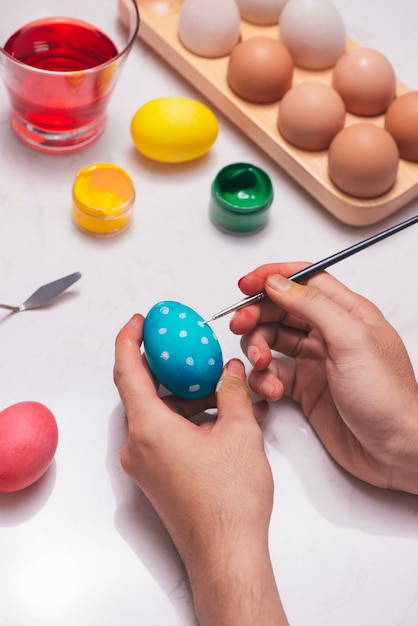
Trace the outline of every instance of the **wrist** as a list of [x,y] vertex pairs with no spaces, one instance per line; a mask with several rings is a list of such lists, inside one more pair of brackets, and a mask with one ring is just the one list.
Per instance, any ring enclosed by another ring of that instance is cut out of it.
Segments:
[[201,626],[240,624],[240,626],[269,626],[273,623],[278,626],[288,624],[282,607],[273,572],[268,547],[267,532],[262,534],[253,532],[229,537],[227,541],[211,542],[198,554],[194,554],[191,558],[184,558],[191,584],[197,616]]
[[393,446],[391,452],[392,460],[389,465],[389,487],[392,489],[418,495],[418,384],[413,402],[406,409],[404,413],[405,417],[405,427],[401,429],[402,435],[398,438],[394,438]]
[[390,469],[389,488],[395,490],[418,495],[418,436],[415,440],[415,447],[409,450],[409,442],[406,448],[398,452],[396,460]]

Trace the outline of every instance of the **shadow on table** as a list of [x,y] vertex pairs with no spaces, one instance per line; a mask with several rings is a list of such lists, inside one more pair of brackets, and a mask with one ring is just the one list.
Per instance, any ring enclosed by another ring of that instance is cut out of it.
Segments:
[[[340,527],[354,528],[373,535],[383,535],[418,538],[418,497],[411,494],[374,487],[353,476],[340,467],[327,452],[300,411],[289,399],[283,398],[273,409],[263,429],[276,481],[282,483],[282,474],[287,471],[285,465],[289,466],[313,507],[324,517]],[[279,489],[287,490],[286,479]]]
[[125,436],[125,420],[123,408],[120,404],[112,413],[109,422],[108,445],[106,464],[116,501],[115,526],[118,532],[131,548],[173,604],[178,612],[182,623],[186,626],[193,626],[197,625],[194,614],[190,589],[186,573],[180,558],[166,530],[152,506],[141,490],[137,486],[124,472],[120,464],[120,452]]
[[56,464],[55,459],[45,474],[33,484],[26,488],[17,492],[9,493],[0,493],[0,526],[15,526],[23,523],[37,514],[46,503],[50,496],[54,487],[56,479]]

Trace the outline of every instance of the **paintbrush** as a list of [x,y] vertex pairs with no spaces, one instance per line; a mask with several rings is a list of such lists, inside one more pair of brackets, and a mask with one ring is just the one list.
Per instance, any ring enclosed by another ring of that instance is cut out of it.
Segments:
[[[418,222],[418,215],[374,235],[353,245],[327,257],[307,267],[288,277],[288,279],[297,282],[301,282],[337,263],[378,242]],[[264,291],[248,297],[236,303],[225,308],[211,316],[212,317],[204,323],[208,323],[233,312],[257,302],[263,299],[266,295]]]

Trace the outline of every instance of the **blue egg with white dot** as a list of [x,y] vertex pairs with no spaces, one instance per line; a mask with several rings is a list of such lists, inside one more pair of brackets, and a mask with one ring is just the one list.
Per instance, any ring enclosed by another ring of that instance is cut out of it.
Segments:
[[180,397],[187,398],[200,398],[211,394],[215,389],[223,368],[223,362],[222,353],[219,342],[209,325],[204,323],[204,319],[191,308],[179,302],[166,300],[152,306],[145,319],[143,337],[145,354],[150,368],[157,380],[170,392]]

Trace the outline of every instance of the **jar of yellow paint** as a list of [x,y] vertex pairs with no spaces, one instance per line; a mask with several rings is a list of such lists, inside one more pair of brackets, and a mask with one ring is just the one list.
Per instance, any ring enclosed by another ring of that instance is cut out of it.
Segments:
[[72,215],[73,221],[80,230],[95,237],[107,238],[123,232],[129,225],[131,221],[135,196],[134,186],[130,176],[125,170],[116,165],[108,163],[95,163],[85,167],[78,172],[73,185],[72,194],[73,198]]

